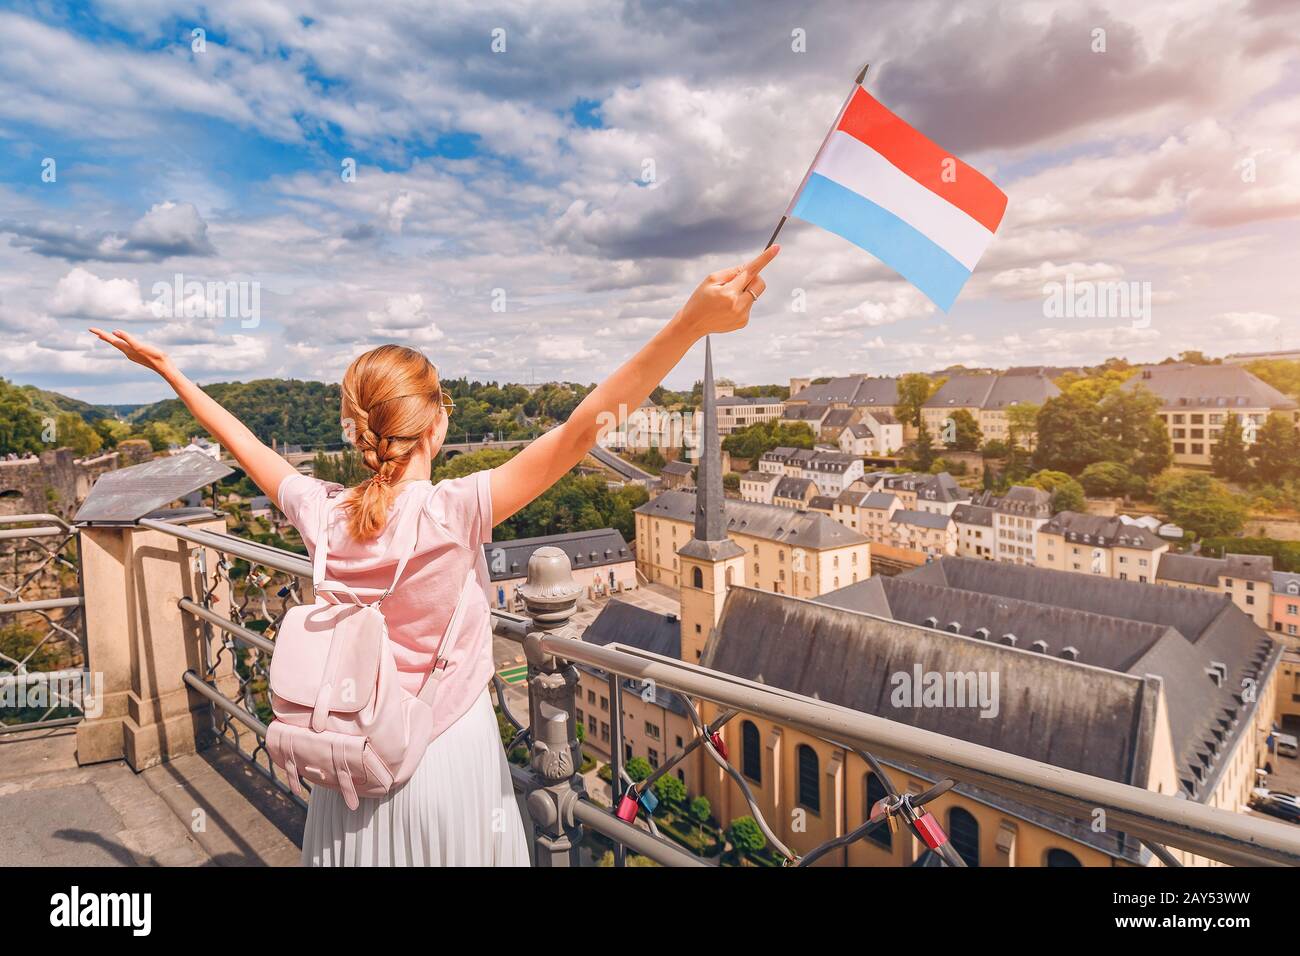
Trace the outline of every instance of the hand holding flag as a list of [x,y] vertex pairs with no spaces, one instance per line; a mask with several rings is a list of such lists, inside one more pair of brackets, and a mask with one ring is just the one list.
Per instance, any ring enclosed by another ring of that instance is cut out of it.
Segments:
[[883,106],[861,86],[864,70],[786,210],[785,217],[794,216],[830,231],[865,249],[905,278],[947,312],[994,236],[1008,203],[1005,194],[985,176],[945,151]]

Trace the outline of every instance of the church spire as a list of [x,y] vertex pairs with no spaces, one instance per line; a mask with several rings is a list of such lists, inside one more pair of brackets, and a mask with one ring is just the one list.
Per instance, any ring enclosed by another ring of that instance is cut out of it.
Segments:
[[698,450],[696,506],[694,538],[699,541],[711,542],[727,540],[723,483],[721,471],[721,451],[717,425],[716,398],[712,364],[710,339],[706,336],[705,367],[703,384],[702,427]]

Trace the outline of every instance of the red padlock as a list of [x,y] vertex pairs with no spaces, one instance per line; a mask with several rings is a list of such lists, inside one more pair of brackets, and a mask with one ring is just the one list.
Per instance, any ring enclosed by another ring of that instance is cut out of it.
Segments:
[[918,816],[914,822],[916,830],[930,850],[935,850],[946,843],[948,838],[936,817],[926,811]]
[[716,750],[721,757],[725,761],[729,760],[729,752],[726,744],[719,731],[715,731],[710,734],[710,740]]
[[616,816],[626,823],[633,824],[637,816],[639,805],[634,791],[629,789],[621,798],[616,811]]

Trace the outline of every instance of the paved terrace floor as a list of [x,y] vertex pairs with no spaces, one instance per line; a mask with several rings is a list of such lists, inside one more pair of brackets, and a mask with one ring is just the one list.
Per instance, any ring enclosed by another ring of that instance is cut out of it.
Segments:
[[123,760],[79,767],[75,758],[75,728],[67,727],[0,736],[0,866],[297,866],[304,811],[272,787],[226,746],[218,746],[135,774]]

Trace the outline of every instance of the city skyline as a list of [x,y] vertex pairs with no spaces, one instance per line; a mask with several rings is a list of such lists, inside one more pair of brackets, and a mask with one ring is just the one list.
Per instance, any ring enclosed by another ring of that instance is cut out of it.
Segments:
[[[597,380],[664,321],[706,272],[755,252],[770,233],[863,60],[873,96],[997,182],[1011,197],[1005,224],[950,315],[938,314],[915,289],[845,241],[793,221],[749,329],[713,341],[719,372],[738,382],[780,383],[795,375],[932,371],[948,366],[1090,365],[1116,354],[1141,363],[1199,348],[1211,355],[1277,349],[1297,341],[1299,280],[1287,266],[1300,214],[1300,56],[1283,41],[1298,15],[1279,2],[1060,5],[955,11],[938,4],[876,3],[860,33],[844,29],[842,5],[822,2],[793,13],[762,4],[738,19],[705,7],[573,6],[494,11],[464,5],[430,15],[400,4],[376,13],[292,5],[275,14],[239,5],[219,13],[108,2],[88,8],[22,5],[0,14],[0,135],[9,161],[0,168],[0,367],[6,377],[103,404],[162,399],[165,388],[92,343],[86,324],[122,325],[159,342],[200,382],[276,377],[337,380],[348,360],[371,344],[388,339],[422,347],[447,375],[502,381]],[[176,280],[238,285],[232,302],[257,305],[257,318],[155,318],[150,306]],[[1136,299],[1118,316],[1053,304],[1047,287],[1130,282]],[[690,388],[703,355],[692,353],[665,383]],[[725,23],[730,42],[718,44],[715,21]]]

